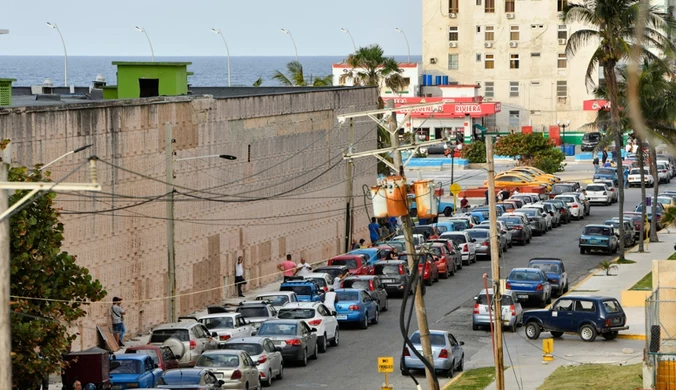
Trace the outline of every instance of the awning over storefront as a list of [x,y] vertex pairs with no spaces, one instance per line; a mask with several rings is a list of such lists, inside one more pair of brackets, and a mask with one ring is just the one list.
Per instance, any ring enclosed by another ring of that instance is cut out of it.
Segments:
[[496,114],[501,111],[501,102],[474,102],[470,101],[462,102],[463,98],[421,97],[410,97],[406,98],[402,97],[400,98],[393,98],[396,107],[407,105],[443,102],[442,110],[432,106],[418,109],[411,113],[411,118],[434,118],[438,119],[457,118],[463,118],[467,115],[473,118],[480,118]]
[[586,111],[590,111],[609,110],[610,108],[610,102],[606,100],[597,99],[595,100],[587,100],[583,101],[583,110]]

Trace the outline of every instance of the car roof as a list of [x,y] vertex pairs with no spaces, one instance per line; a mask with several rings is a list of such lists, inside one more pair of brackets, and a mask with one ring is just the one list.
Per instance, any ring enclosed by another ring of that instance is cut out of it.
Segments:
[[532,272],[536,272],[541,271],[541,270],[533,268],[521,267],[517,268],[512,268],[514,269],[510,270],[510,273],[514,271],[519,271]]
[[[345,254],[333,257],[330,258],[329,261],[334,260],[346,260],[359,259],[363,259],[363,255],[367,254],[362,252],[356,252],[359,250],[354,250],[346,254]],[[331,265],[327,266],[322,267],[322,268],[327,267],[332,267],[330,266]],[[369,248],[364,248],[367,249],[371,249]],[[358,249],[361,250],[363,249]]]
[[[153,331],[157,330],[166,329],[189,329],[199,324],[202,325],[198,322],[177,322],[175,323],[169,323],[161,324],[154,328]],[[217,315],[208,315],[197,318],[203,318],[211,316],[218,317],[223,315],[232,314],[239,314],[237,313],[221,313]]]
[[198,317],[198,319],[214,318],[229,317],[235,318],[237,316],[241,316],[241,314],[239,313],[215,313],[213,314],[209,314]]
[[[292,319],[278,319],[274,318],[276,319],[270,319],[265,321],[264,323],[267,324],[273,323],[274,324],[293,324],[295,325],[304,320]],[[286,308],[286,304],[284,307]]]
[[225,344],[245,343],[254,343],[258,344],[263,343],[261,342],[269,337],[261,336],[252,336],[251,337],[237,338],[228,340]]
[[319,305],[323,303],[321,302],[289,302],[291,303],[287,303],[282,309],[279,310],[285,309],[284,310],[288,309],[305,308],[315,308]]
[[288,296],[295,295],[295,292],[289,291],[274,291],[276,292],[262,293],[257,295],[256,298],[260,297],[273,296],[280,295],[284,295]]
[[591,295],[566,295],[559,298],[562,299],[566,299],[587,300],[615,300],[619,302],[619,300],[614,297],[609,296]]
[[331,276],[331,275],[327,273],[318,272],[314,272],[304,276],[304,278],[309,278],[307,277],[314,278],[324,278],[327,276]]
[[584,226],[586,227],[584,228],[589,227],[609,227],[608,225],[602,224],[588,224]]
[[401,264],[407,264],[407,261],[403,260],[380,260],[382,261],[378,261],[374,262],[374,265],[381,265],[392,264],[396,265]]
[[236,355],[242,352],[242,350],[228,349],[216,349],[212,350],[207,350],[202,352],[202,355]]
[[315,272],[316,270],[325,269],[339,269],[348,268],[347,266],[343,265],[328,265],[324,266],[315,268]]
[[136,360],[141,361],[151,357],[149,355],[141,354],[119,354],[115,355],[115,360]]
[[342,288],[334,290],[336,292],[342,291],[349,292],[354,292],[365,291],[364,289],[350,288]]
[[531,258],[529,261],[529,263],[533,261],[541,262],[558,263],[563,263],[563,260],[559,258]]
[[[514,291],[509,289],[504,289],[506,290],[501,290],[501,294],[504,295],[511,295],[515,292]],[[486,289],[482,289],[478,295],[485,295],[486,293]],[[489,288],[488,290],[488,294],[493,294],[493,288]]]
[[376,278],[376,276],[374,275],[352,275],[348,277],[346,279],[352,280],[370,280]]

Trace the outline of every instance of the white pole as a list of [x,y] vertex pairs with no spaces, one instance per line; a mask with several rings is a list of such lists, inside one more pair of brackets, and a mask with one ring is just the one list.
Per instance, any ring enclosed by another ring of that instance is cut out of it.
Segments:
[[68,58],[66,44],[62,34],[59,29],[57,24],[55,24],[47,22],[47,25],[51,28],[55,29],[58,33],[62,42],[63,47],[64,51],[64,83],[67,88],[68,86]]
[[350,29],[342,28],[341,27],[341,31],[342,31],[347,34],[348,34],[352,42],[354,51],[355,53],[357,50],[357,48],[355,42],[351,33],[349,30]]
[[[0,222],[0,279],[4,285],[0,290],[0,351],[4,351],[0,360],[0,388],[7,389],[12,389],[11,340],[10,311],[10,242],[10,219],[6,218]],[[0,163],[0,181],[6,182],[8,179],[8,172],[11,159],[11,146],[8,144],[2,153],[2,160]],[[7,189],[0,189],[0,211],[4,211],[8,209],[9,205],[9,194]]]
[[408,60],[409,64],[411,62],[410,53],[410,47],[409,42],[405,33],[404,30],[397,27],[394,29],[399,32],[403,35],[407,46]]
[[136,30],[143,32],[146,37],[151,50],[152,62],[155,62],[155,59],[153,46],[148,34],[144,28],[136,26]]
[[222,33],[220,29],[216,29],[212,28],[212,31],[217,34],[220,35],[223,41],[226,48],[227,57],[228,75],[228,85],[230,88],[231,84],[231,72],[230,55],[229,48],[227,42]]
[[290,31],[282,28],[281,31],[285,34],[289,35],[292,41],[294,47],[295,53],[296,62],[299,62],[297,47],[294,39]]

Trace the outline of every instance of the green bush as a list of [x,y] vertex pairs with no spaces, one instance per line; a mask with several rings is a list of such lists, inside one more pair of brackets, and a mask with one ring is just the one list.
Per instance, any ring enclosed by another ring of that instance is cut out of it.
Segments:
[[496,143],[493,151],[497,155],[509,156],[513,157],[518,156],[521,164],[534,166],[546,172],[551,173],[557,172],[563,170],[562,162],[565,160],[565,155],[551,142],[540,134],[530,133],[532,134],[515,133],[500,138]]
[[476,141],[469,144],[463,144],[462,157],[466,159],[471,163],[486,163],[486,147],[484,142],[480,141]]
[[565,164],[561,164],[565,159],[564,153],[559,149],[554,147],[537,153],[531,161],[533,166],[551,174],[556,172],[563,171]]

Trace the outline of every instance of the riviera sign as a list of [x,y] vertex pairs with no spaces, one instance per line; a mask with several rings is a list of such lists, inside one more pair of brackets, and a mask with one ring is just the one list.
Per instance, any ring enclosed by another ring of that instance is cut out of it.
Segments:
[[455,108],[454,112],[457,113],[481,113],[482,109],[480,104],[455,104],[454,108]]

